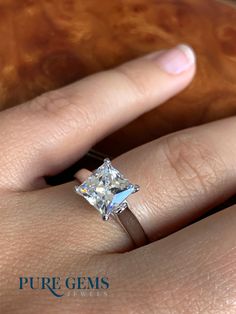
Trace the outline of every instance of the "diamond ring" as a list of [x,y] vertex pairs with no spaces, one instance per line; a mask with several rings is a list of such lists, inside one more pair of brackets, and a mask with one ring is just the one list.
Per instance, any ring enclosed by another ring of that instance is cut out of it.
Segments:
[[139,185],[130,183],[117,169],[113,167],[110,160],[106,157],[103,164],[90,174],[86,180],[81,184],[75,186],[75,192],[84,198],[94,207],[99,211],[104,221],[108,220],[110,216],[114,217],[122,226],[130,236],[136,246],[141,246],[147,243],[147,238],[141,225],[136,217],[130,209],[127,200],[130,195],[139,191]]

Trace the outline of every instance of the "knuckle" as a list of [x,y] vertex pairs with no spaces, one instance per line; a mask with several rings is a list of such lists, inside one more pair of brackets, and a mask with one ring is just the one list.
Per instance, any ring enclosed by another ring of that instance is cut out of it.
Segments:
[[122,80],[126,82],[128,87],[137,98],[139,101],[146,101],[148,96],[149,96],[150,86],[148,89],[148,84],[145,83],[145,80],[140,79],[140,75],[134,70],[124,64],[118,67],[113,70],[114,71],[119,75],[122,76]]
[[44,119],[48,119],[53,122],[62,128],[65,132],[72,129],[82,128],[87,131],[92,128],[92,126],[94,123],[92,115],[90,115],[89,108],[80,98],[77,94],[76,96],[66,94],[65,92],[59,90],[57,91],[47,92],[37,97],[31,102],[30,106],[33,112],[42,115]]
[[162,138],[162,145],[161,145],[164,157],[172,171],[174,171],[176,177],[181,186],[188,195],[192,195],[201,193],[204,194],[209,191],[212,191],[217,184],[225,178],[226,166],[219,155],[211,145],[202,139],[195,135],[183,132],[172,135]]

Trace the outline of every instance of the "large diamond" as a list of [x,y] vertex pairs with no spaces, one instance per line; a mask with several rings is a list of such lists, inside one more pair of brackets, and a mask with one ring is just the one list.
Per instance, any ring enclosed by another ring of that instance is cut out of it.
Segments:
[[75,187],[76,192],[81,195],[102,214],[103,219],[107,220],[111,213],[116,213],[124,207],[126,198],[133,193],[138,192],[138,186],[132,184],[115,168],[111,164],[110,159],[105,159],[103,164],[98,168],[89,176],[87,180],[80,185]]

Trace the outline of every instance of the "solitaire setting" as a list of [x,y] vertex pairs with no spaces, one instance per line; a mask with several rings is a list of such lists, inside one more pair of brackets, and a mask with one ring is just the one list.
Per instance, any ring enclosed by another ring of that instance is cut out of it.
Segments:
[[126,199],[132,194],[139,190],[139,186],[135,184],[130,183],[117,169],[113,167],[110,160],[106,157],[103,164],[98,168],[80,185],[75,186],[75,192],[80,195],[84,197],[87,201],[99,211],[102,216],[103,220],[108,220],[111,214],[119,214],[127,208],[128,206]]

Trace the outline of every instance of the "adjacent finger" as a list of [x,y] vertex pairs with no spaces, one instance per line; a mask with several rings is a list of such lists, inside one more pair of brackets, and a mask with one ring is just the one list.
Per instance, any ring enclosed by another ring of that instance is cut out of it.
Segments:
[[27,103],[0,113],[0,145],[1,149],[0,162],[0,180],[2,188],[17,190],[25,190],[44,186],[43,176],[55,174],[68,166],[75,161],[100,139],[171,97],[188,85],[194,75],[195,67],[195,59],[192,50],[183,44],[173,49],[152,54],[124,64],[112,70],[93,75],[78,82],[57,91],[49,92]]

